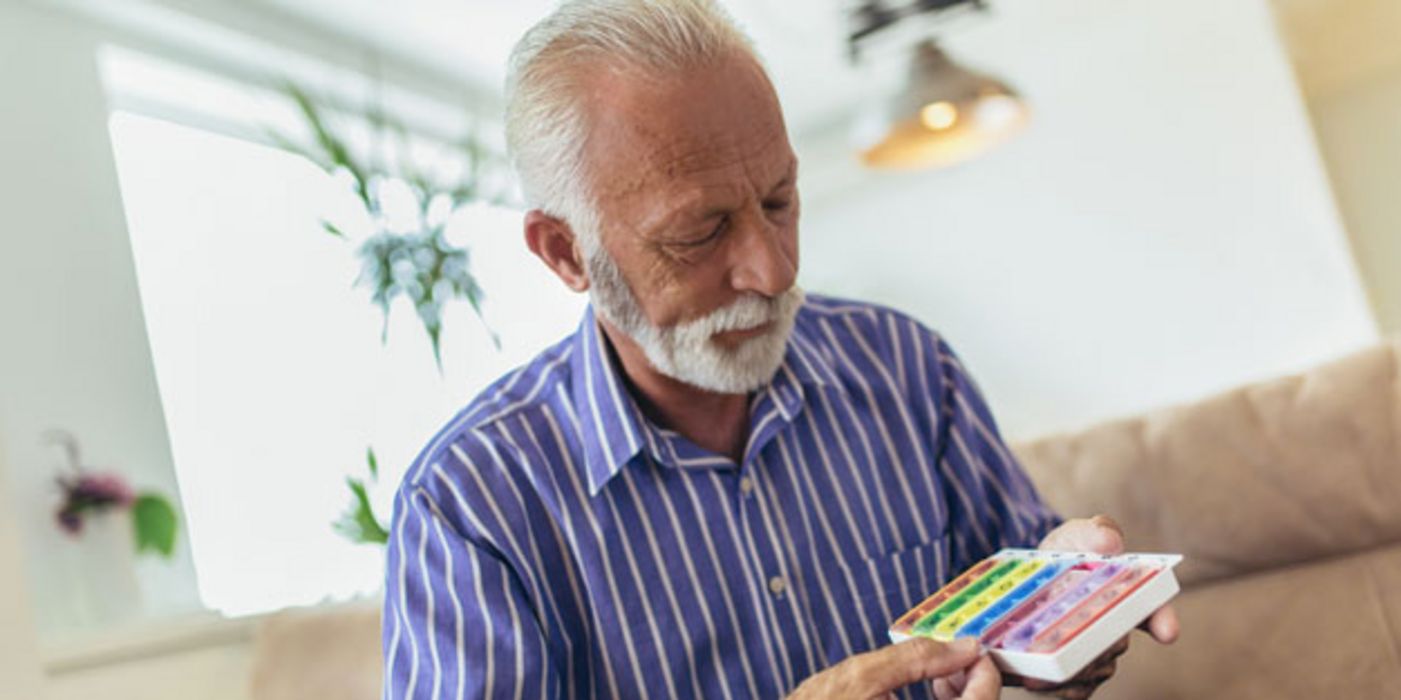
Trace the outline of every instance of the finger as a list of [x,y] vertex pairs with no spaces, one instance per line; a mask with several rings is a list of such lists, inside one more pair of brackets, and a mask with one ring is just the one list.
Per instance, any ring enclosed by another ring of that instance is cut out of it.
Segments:
[[942,700],[955,700],[964,689],[967,682],[966,671],[960,670],[946,676],[936,678],[932,681],[935,691],[936,697]]
[[851,686],[857,696],[866,697],[876,696],[921,681],[945,676],[974,664],[979,658],[980,648],[976,639],[969,637],[946,644],[927,638],[917,637],[906,641],[853,657],[842,663],[851,665],[851,672],[855,674]]
[[966,669],[957,671],[946,676],[945,677],[955,694],[961,693],[967,684]]
[[1097,665],[1090,670],[1090,673],[1081,679],[1086,685],[1090,685],[1097,686],[1107,681],[1116,673],[1117,667],[1117,660],[1112,659],[1104,663]]
[[1040,549],[1049,550],[1091,552],[1106,555],[1115,555],[1123,552],[1124,538],[1120,526],[1109,516],[1099,515],[1088,519],[1076,519],[1067,521],[1047,535],[1039,545]]
[[957,700],[957,692],[948,681],[947,679],[941,677],[933,680],[931,684],[936,700]]
[[1060,687],[1057,683],[1027,678],[1023,680],[1022,687],[1031,692],[1036,693],[1042,693],[1052,691]]
[[1093,693],[1096,688],[1080,685],[1064,686],[1053,694],[1061,700],[1087,700]]
[[1112,530],[1119,535],[1122,540],[1124,533],[1122,526],[1115,519],[1108,515],[1103,514],[1099,514],[1090,518],[1091,522],[1100,527]]
[[1076,680],[1067,681],[1058,683],[1032,679],[1026,679],[1023,686],[1027,691],[1038,694],[1048,694],[1060,697],[1063,693],[1074,692],[1077,684]]
[[1170,605],[1166,605],[1153,613],[1140,627],[1161,644],[1172,644],[1177,640],[1180,634],[1180,625],[1176,610]]
[[1097,683],[1072,683],[1059,686],[1047,691],[1039,691],[1040,695],[1056,698],[1060,700],[1083,700],[1092,696],[1099,684]]
[[984,656],[968,671],[966,684],[961,695],[956,697],[960,700],[995,700],[1000,697],[1002,685],[1000,672],[989,656]]
[[1117,659],[1128,651],[1129,645],[1128,638],[1122,638],[1067,683],[1070,684],[1089,683],[1089,682],[1100,683],[1112,676],[1117,668]]
[[1108,680],[1114,675],[1117,669],[1117,659],[1111,657],[1097,662],[1088,667],[1064,685],[1069,686],[1085,686],[1096,687]]

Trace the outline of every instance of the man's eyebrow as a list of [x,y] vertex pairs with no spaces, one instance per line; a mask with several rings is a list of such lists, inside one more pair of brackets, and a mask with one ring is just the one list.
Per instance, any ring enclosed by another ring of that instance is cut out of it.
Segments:
[[[648,236],[653,238],[664,237],[681,223],[701,222],[728,213],[730,208],[722,206],[703,206],[704,196],[698,195],[685,197],[685,201],[654,222],[649,223],[645,228]],[[765,196],[796,185],[798,162],[795,158],[790,160],[781,179],[769,189]]]
[[785,174],[779,182],[771,188],[771,191],[781,190],[796,184],[798,168],[798,161],[795,159],[790,159],[789,163],[785,170]]
[[662,239],[669,238],[668,234],[674,232],[682,222],[700,221],[704,220],[704,216],[697,215],[699,204],[699,197],[687,197],[685,201],[678,206],[672,207],[663,215],[645,224],[642,228],[645,237],[653,239]]

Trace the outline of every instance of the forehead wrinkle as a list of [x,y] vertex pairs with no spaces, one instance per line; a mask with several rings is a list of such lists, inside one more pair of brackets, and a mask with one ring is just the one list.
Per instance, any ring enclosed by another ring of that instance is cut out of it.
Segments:
[[642,150],[640,167],[628,167],[627,172],[642,180],[660,177],[670,178],[703,172],[707,170],[738,166],[747,167],[749,161],[762,161],[766,154],[778,147],[786,145],[787,132],[783,124],[755,124],[747,126],[734,125],[730,128],[699,134],[674,135],[647,120],[631,119],[619,126],[633,140],[649,146]]
[[[762,194],[764,189],[771,187],[788,174],[793,160],[791,156],[783,157],[781,171],[770,173],[767,153],[784,141],[784,134],[776,134],[757,144],[744,144],[742,138],[727,139],[730,143],[690,149],[671,156],[655,150],[646,159],[644,167],[635,170],[637,180],[645,185],[654,182],[662,189],[672,189],[677,199],[704,199],[705,193],[719,189],[753,189]],[[730,170],[741,177],[726,177]]]
[[[585,145],[594,175],[593,189],[601,206],[606,199],[612,204],[635,201],[633,222],[614,221],[614,225],[644,231],[652,225],[664,225],[684,208],[697,206],[699,200],[715,200],[716,190],[755,191],[762,198],[789,172],[794,159],[779,109],[748,123],[737,115],[713,128],[699,132],[677,132],[665,122],[656,122],[644,117],[647,101],[657,95],[654,90],[637,90],[636,75],[621,75],[615,71],[599,71],[585,80],[595,89],[588,91],[591,117],[614,121],[602,143],[589,139]],[[648,81],[647,88],[675,86],[675,79]],[[614,154],[606,142],[633,144],[623,147],[624,155]],[[604,87],[622,82],[628,86],[619,94],[609,93]],[[640,107],[642,114],[632,112]]]
[[654,153],[646,157],[641,167],[630,169],[622,179],[610,179],[604,190],[604,195],[614,200],[642,197],[654,203],[653,209],[661,210],[639,222],[644,229],[664,224],[680,215],[691,212],[720,197],[730,196],[730,192],[749,189],[754,166],[748,163],[748,158],[717,160],[714,155],[703,150],[695,150],[676,157],[663,160]]

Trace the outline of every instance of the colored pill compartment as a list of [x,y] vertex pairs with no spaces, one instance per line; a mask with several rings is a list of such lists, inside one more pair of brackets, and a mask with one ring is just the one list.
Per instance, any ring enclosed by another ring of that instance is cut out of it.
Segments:
[[906,613],[893,624],[890,629],[892,634],[910,634],[915,623],[938,608],[945,602],[993,567],[996,562],[994,558],[988,558],[968,570]]
[[896,620],[889,630],[893,642],[920,635],[943,641],[964,637],[976,637],[1004,670],[1027,677],[1056,682],[1067,680],[1177,593],[1179,587],[1172,570],[1182,558],[1171,554],[1132,554],[1109,557],[1093,554],[1016,549],[1005,549],[975,565]]

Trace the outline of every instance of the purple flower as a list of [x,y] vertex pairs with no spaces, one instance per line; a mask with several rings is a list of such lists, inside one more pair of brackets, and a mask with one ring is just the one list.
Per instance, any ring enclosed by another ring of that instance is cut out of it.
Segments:
[[76,536],[81,534],[83,523],[82,519],[78,513],[65,508],[61,508],[57,514],[57,519],[60,526],[69,535]]
[[109,473],[82,473],[75,477],[59,477],[58,482],[65,496],[56,514],[59,526],[71,535],[79,535],[82,531],[84,518],[89,514],[130,507],[135,499],[135,494],[120,475]]
[[84,474],[76,482],[76,487],[73,492],[75,497],[87,499],[96,504],[105,505],[109,504],[121,506],[129,506],[136,496],[121,476],[109,473],[107,474]]

